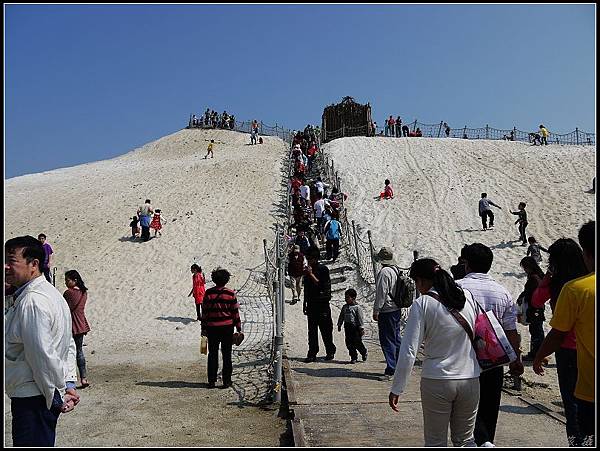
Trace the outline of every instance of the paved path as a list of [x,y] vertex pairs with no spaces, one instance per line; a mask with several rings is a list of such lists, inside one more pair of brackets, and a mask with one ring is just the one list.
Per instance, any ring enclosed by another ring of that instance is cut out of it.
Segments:
[[[345,270],[344,279],[332,286],[333,298],[331,303],[334,326],[334,341],[337,347],[334,361],[324,361],[324,346],[320,340],[320,354],[316,363],[304,363],[307,350],[306,334],[300,339],[286,339],[284,370],[290,407],[295,417],[293,425],[296,446],[424,446],[423,425],[419,386],[420,378],[420,361],[416,362],[407,390],[400,398],[400,413],[394,413],[388,405],[388,396],[392,381],[380,381],[385,365],[377,337],[377,325],[371,320],[372,288],[357,280],[356,271]],[[503,392],[495,442],[499,446],[567,446],[564,424],[515,396]],[[367,323],[364,342],[369,351],[368,361],[350,365],[342,331],[338,332],[335,326],[343,300],[344,289],[352,285],[359,292],[358,301],[364,312]],[[302,313],[302,303],[286,306],[286,323],[295,325],[306,324],[306,318]],[[344,257],[336,265],[328,265],[330,269],[351,264]]]

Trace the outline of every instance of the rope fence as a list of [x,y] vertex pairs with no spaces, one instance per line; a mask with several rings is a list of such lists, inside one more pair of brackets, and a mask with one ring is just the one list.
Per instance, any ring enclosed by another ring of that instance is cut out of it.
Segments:
[[[465,126],[461,128],[452,128],[448,137],[466,139],[472,139],[507,140],[525,142],[532,142],[530,132],[520,130],[515,127],[511,129],[498,129],[486,125],[485,127],[473,128]],[[549,144],[587,145],[596,145],[595,133],[589,133],[576,128],[574,131],[563,134],[554,133],[550,132],[547,139]],[[436,138],[447,137],[443,126],[444,120],[434,124],[421,123],[415,120],[412,122],[402,124],[408,127],[414,133],[419,127],[423,137]],[[329,141],[338,138],[352,136],[367,136],[367,125],[359,127],[343,127],[339,129],[330,131],[323,130],[321,137],[323,141]]]
[[[259,136],[277,136],[286,142],[290,142],[292,138],[292,131],[281,126],[276,123],[274,126],[267,125],[261,121],[258,122],[259,132]],[[243,121],[235,120],[232,128],[224,128],[214,127],[211,125],[204,125],[204,123],[199,123],[195,125],[192,122],[192,114],[190,117],[188,124],[187,129],[220,129],[236,131],[250,134],[252,131],[252,120],[247,120]]]

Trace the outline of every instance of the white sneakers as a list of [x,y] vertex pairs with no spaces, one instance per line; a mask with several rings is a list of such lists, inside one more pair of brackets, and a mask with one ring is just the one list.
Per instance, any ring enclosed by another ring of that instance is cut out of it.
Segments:
[[487,441],[483,443],[480,447],[497,447],[494,444],[488,441]]

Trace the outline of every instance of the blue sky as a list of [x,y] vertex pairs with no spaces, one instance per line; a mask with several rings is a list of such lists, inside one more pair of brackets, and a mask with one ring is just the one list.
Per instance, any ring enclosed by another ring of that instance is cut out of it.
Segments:
[[201,113],[206,107],[233,112],[238,119],[257,119],[291,128],[303,128],[307,123],[320,124],[323,108],[349,94],[361,103],[371,102],[374,117],[380,125],[389,114],[401,115],[405,121],[436,123],[443,119],[453,127],[490,125],[499,128],[535,129],[542,122],[551,131],[561,133],[576,129],[595,132],[595,5],[58,5],[5,5],[5,178],[115,157],[186,126],[190,112]]

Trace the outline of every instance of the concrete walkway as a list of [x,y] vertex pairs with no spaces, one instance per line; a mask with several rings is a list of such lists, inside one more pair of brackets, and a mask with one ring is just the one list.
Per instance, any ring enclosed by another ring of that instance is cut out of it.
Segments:
[[[423,425],[420,395],[420,361],[417,360],[406,392],[400,396],[400,413],[393,412],[387,403],[391,382],[380,380],[386,364],[378,341],[377,324],[371,320],[372,301],[373,297],[372,288],[357,279],[356,271],[346,269],[352,264],[342,255],[340,261],[335,266],[324,262],[332,272],[332,298],[331,305],[334,328],[334,339],[337,349],[334,361],[324,361],[324,347],[320,338],[320,354],[316,363],[304,363],[307,351],[307,332],[301,336],[297,332],[298,327],[306,327],[306,317],[302,314],[302,302],[292,305],[286,304],[286,323],[296,329],[295,334],[285,337],[284,375],[290,407],[294,414],[293,431],[296,446],[400,446],[407,447],[424,446]],[[503,392],[495,441],[497,446],[512,446],[516,447],[567,446],[565,427],[556,414],[552,417],[517,397]],[[363,340],[369,352],[368,361],[350,365],[343,332],[338,332],[335,326],[343,302],[344,290],[353,286],[359,293],[358,302],[364,312],[366,333]],[[346,268],[341,277],[335,268]]]
[[[300,356],[287,356],[284,366],[290,409],[294,411],[295,419],[293,425],[296,446],[423,446],[423,425],[419,386],[420,368],[415,366],[410,382],[405,393],[400,396],[399,413],[392,411],[387,402],[391,382],[378,380],[385,365],[381,351],[368,342],[369,361],[351,365],[342,359],[347,350],[339,348],[335,360],[327,362],[320,358],[316,363],[305,364]],[[560,422],[514,396],[503,392],[495,442],[497,446],[525,447],[554,446],[567,446],[564,425]]]

